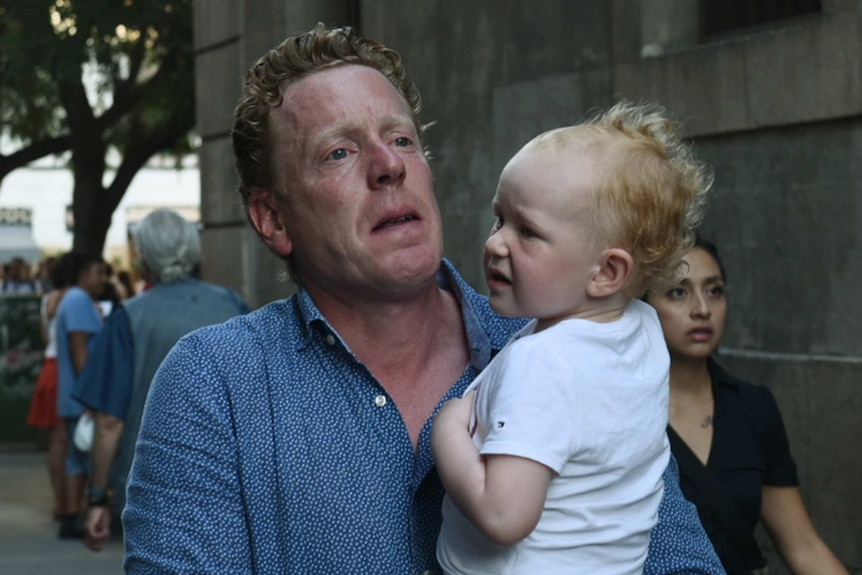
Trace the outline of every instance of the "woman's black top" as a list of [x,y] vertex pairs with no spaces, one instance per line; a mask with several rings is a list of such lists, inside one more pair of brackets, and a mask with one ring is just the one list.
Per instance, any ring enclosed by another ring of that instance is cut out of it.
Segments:
[[[745,524],[753,532],[759,520],[763,485],[788,487],[799,485],[795,463],[791,456],[785,428],[775,400],[768,388],[748,383],[732,377],[710,358],[709,365],[715,401],[713,439],[706,468],[716,476],[737,506]],[[703,525],[728,573],[748,573],[751,566],[744,565],[737,549],[729,544],[730,537],[685,472],[681,470],[681,487],[685,496],[696,505]]]

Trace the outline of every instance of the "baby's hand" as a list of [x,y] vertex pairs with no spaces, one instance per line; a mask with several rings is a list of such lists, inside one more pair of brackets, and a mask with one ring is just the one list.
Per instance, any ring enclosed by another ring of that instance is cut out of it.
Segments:
[[452,452],[453,445],[469,445],[471,449],[475,450],[471,438],[470,422],[472,409],[475,399],[475,390],[462,398],[451,399],[442,406],[435,419],[433,424],[431,442],[432,452],[437,462],[448,451]]

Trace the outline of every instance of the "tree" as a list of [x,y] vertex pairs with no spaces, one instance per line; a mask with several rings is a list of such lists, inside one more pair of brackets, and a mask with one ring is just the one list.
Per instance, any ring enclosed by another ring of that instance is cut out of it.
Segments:
[[4,0],[0,7],[0,131],[20,147],[7,154],[0,154],[0,180],[13,170],[45,156],[67,153],[73,176],[74,249],[101,253],[113,213],[138,171],[157,154],[170,154],[177,158],[191,150],[190,132],[194,125],[194,93],[192,15],[192,0]]

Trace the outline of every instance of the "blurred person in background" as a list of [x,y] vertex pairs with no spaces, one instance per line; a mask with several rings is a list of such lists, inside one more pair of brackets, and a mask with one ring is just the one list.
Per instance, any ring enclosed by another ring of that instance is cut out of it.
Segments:
[[200,261],[200,243],[196,227],[173,211],[157,209],[132,229],[141,274],[151,286],[147,291],[118,305],[94,342],[91,358],[80,377],[75,392],[77,399],[95,411],[96,431],[91,457],[92,467],[85,540],[90,549],[101,550],[109,540],[112,524],[120,526],[112,512],[119,515],[125,503],[125,486],[132,460],[139,427],[150,383],[162,360],[181,337],[197,328],[223,322],[234,316],[248,312],[248,308],[240,296],[232,291],[194,278],[193,273]]
[[[70,286],[61,300],[56,316],[57,342],[57,363],[59,375],[58,398],[58,415],[65,420],[68,436],[71,438],[78,420],[85,410],[84,406],[71,396],[75,384],[88,359],[90,341],[102,329],[102,319],[97,303],[107,281],[105,263],[100,255],[72,251],[63,255],[57,265],[69,272]],[[79,450],[72,441],[68,441],[65,475],[64,503],[58,536],[62,539],[78,538],[83,535],[80,518],[88,467],[88,454]]]
[[38,294],[39,290],[36,284],[31,277],[29,266],[22,257],[14,257],[9,263],[0,290],[5,295],[30,294]]
[[120,269],[116,272],[115,279],[115,285],[122,300],[123,300],[136,296],[136,291],[132,281],[131,275],[129,271]]
[[53,272],[58,258],[55,256],[49,256],[40,261],[38,268],[36,282],[37,280],[37,288],[39,292],[44,294],[50,292],[54,285]]
[[105,264],[106,276],[106,280],[103,291],[98,298],[98,305],[103,319],[108,317],[116,306],[125,298],[121,286],[118,287],[113,266],[108,263]]
[[[52,263],[45,262],[51,275],[50,281],[44,283],[50,288],[42,295],[40,313],[42,335],[45,345],[43,366],[39,374],[27,421],[30,426],[49,430],[47,464],[53,497],[53,514],[55,519],[60,519],[62,514],[65,479],[64,471],[68,436],[65,423],[58,415],[58,379],[56,333],[56,315],[62,298],[71,282],[67,265],[63,266],[57,264],[56,258],[48,258]],[[64,263],[69,264],[68,258]]]

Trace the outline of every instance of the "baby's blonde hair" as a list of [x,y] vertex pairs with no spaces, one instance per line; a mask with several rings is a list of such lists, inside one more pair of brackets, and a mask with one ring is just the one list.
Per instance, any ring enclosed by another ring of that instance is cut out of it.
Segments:
[[573,153],[585,153],[596,174],[598,182],[592,219],[602,245],[626,249],[635,261],[635,271],[625,290],[626,295],[637,298],[650,286],[672,278],[684,253],[693,246],[696,229],[702,217],[707,194],[713,183],[712,170],[695,156],[690,146],[681,140],[676,124],[667,117],[664,108],[654,104],[635,105],[626,101],[621,101],[606,111],[577,126],[552,131],[540,137],[544,146],[556,142],[570,150],[572,143],[580,144]]

